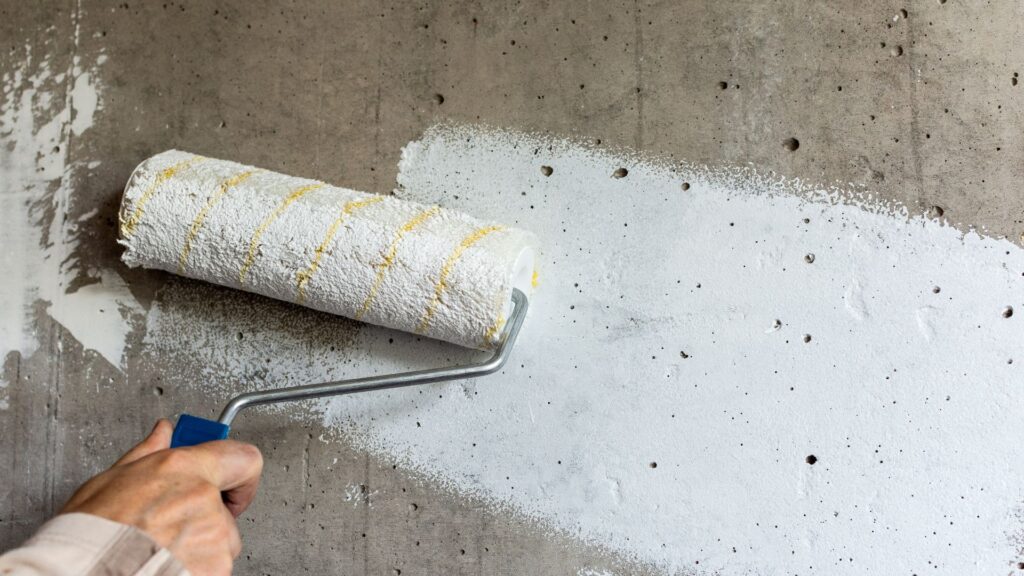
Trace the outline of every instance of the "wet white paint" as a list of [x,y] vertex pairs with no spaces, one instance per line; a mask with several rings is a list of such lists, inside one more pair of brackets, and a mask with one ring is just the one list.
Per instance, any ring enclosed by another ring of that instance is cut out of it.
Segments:
[[[963,234],[932,220],[841,202],[835,193],[748,171],[669,165],[627,154],[605,153],[567,142],[508,132],[450,127],[434,129],[406,149],[401,167],[399,195],[531,229],[541,237],[543,276],[513,359],[502,373],[481,380],[336,399],[319,405],[324,419],[358,445],[459,493],[662,569],[729,574],[999,573],[1015,564],[1024,465],[1013,412],[1024,398],[1020,388],[1021,314],[1003,319],[1005,305],[1022,310],[1024,252],[1008,241]],[[450,363],[468,357],[450,346],[368,326],[337,351],[339,325],[279,308],[280,323],[240,298],[212,303],[209,291],[185,282],[168,286],[159,309],[148,317],[147,350],[155,361],[200,367],[214,405],[242,386],[281,385]],[[626,178],[611,177],[619,166],[629,169]]]
[[[66,72],[54,72],[49,59],[37,59],[28,48],[28,57],[2,77],[3,96],[0,100],[0,229],[0,264],[6,275],[0,286],[0,360],[13,350],[29,356],[39,345],[36,333],[36,303],[87,348],[95,350],[116,367],[121,367],[132,312],[140,312],[140,306],[114,271],[76,270],[78,263],[72,255],[77,244],[76,229],[96,211],[75,220],[65,219],[79,166],[94,168],[99,162],[69,164],[67,145],[69,132],[77,136],[87,133],[100,106],[96,67],[106,59],[100,54],[93,66],[84,66],[77,57],[70,72],[70,88]],[[66,294],[67,287],[78,272],[90,279],[74,292]]]

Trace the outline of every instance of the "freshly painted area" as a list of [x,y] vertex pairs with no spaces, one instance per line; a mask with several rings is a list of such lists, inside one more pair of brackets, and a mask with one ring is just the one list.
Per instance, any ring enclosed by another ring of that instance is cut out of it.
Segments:
[[[922,572],[931,563],[962,574],[1005,569],[1016,556],[1010,537],[1020,527],[1015,511],[1024,492],[1012,479],[1022,475],[1010,409],[1019,402],[1020,315],[1003,317],[1006,305],[1022,309],[1022,249],[1006,241],[963,233],[935,221],[748,170],[710,169],[593,150],[575,143],[498,130],[444,125],[405,148],[399,179],[399,195],[528,228],[542,239],[544,275],[510,365],[500,374],[475,381],[337,399],[319,405],[325,421],[358,445],[462,494],[666,571],[692,569],[738,575],[766,566],[780,573]],[[149,318],[148,341],[155,354],[182,346],[210,373],[210,396],[218,397],[245,378],[255,387],[443,364],[463,358],[451,346],[364,326],[344,350],[315,349],[293,354],[310,343],[298,334],[262,332],[258,343],[240,345],[221,317],[194,316],[169,293],[167,305]],[[281,352],[263,365],[259,348]],[[257,320],[231,316],[238,327]]]

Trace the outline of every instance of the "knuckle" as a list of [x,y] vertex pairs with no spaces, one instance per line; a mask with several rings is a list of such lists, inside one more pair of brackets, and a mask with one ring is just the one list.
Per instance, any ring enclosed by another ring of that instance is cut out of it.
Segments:
[[262,469],[263,463],[263,457],[261,451],[255,446],[251,444],[243,444],[245,443],[239,445],[239,451],[259,469]]
[[192,468],[194,465],[193,457],[185,450],[167,450],[159,454],[158,469],[163,473],[173,473]]
[[221,503],[221,495],[219,490],[211,484],[203,482],[195,484],[187,489],[184,499],[187,505],[194,510],[199,511],[213,503],[220,507]]

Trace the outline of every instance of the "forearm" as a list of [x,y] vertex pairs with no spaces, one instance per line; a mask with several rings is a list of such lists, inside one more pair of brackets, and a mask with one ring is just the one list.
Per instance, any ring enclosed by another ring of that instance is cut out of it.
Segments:
[[189,574],[167,549],[160,546],[138,529],[89,514],[74,513],[59,515],[42,526],[38,532],[23,545],[0,556],[0,574],[14,576],[43,576],[97,574],[113,576],[180,576]]

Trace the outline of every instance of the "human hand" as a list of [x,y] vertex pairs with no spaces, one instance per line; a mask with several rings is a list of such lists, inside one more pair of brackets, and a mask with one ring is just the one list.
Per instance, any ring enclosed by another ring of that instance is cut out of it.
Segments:
[[195,576],[230,575],[234,560],[241,551],[241,542],[235,518],[247,508],[255,496],[262,468],[262,456],[255,446],[231,440],[214,441],[191,447],[169,449],[173,428],[168,420],[160,420],[148,437],[129,451],[109,469],[84,483],[63,508],[62,513],[88,513],[138,528],[169,550]]

